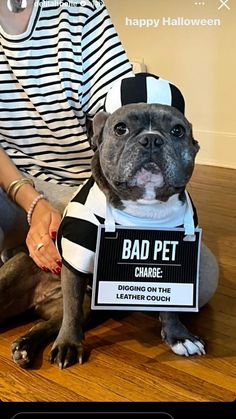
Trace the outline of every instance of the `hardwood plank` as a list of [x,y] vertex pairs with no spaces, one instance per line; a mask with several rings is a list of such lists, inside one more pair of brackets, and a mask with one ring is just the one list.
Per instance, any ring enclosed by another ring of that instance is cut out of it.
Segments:
[[31,370],[20,369],[10,360],[2,355],[2,349],[1,352],[1,360],[0,383],[0,395],[1,401],[53,401],[51,400],[58,401],[88,401],[87,397],[83,397],[72,390],[68,391],[68,388],[64,388],[61,383],[53,383],[53,387],[50,380],[48,380],[46,376],[38,376],[38,374]]
[[[137,366],[137,374],[145,371],[145,385],[149,375],[151,375],[153,381],[154,387],[152,394],[152,398],[147,401],[153,400],[163,401],[173,400],[171,401],[190,400],[225,400],[225,398],[232,400],[235,396],[233,389],[218,385],[214,380],[204,379],[201,374],[195,372],[196,368],[195,364],[200,360],[196,358],[194,359],[186,358],[182,359],[172,353],[164,351],[162,356],[147,359],[143,354],[138,354],[123,347],[120,349],[116,344],[112,351],[112,360],[115,356],[117,365],[123,366],[123,371],[128,369],[128,365]],[[103,352],[104,362],[109,362],[111,357],[108,352],[109,345],[100,345],[99,352]],[[158,399],[156,399],[154,390],[157,385],[158,391]],[[174,392],[167,392],[168,383],[171,387]],[[164,400],[160,391],[165,388]],[[187,392],[191,391],[191,395],[182,397]],[[210,376],[215,372],[209,369]],[[202,390],[203,382],[205,387],[204,392]],[[176,384],[178,388],[177,393],[175,388]],[[138,375],[135,374],[134,382]]]
[[183,358],[175,355],[161,339],[158,313],[127,312],[117,314],[86,333],[85,345],[89,356],[87,361],[82,366],[77,365],[62,371],[56,366],[48,364],[48,354],[52,344],[41,350],[34,368],[22,371],[10,358],[10,345],[15,338],[25,333],[38,320],[26,320],[17,322],[1,329],[0,355],[1,359],[0,382],[0,400],[8,401],[116,401],[230,401],[236,398],[236,261],[236,170],[204,166],[196,166],[194,174],[188,188],[197,208],[200,224],[203,229],[203,239],[217,257],[220,267],[220,277],[219,286],[216,293],[209,303],[198,313],[182,313],[184,324],[194,333],[202,337],[206,342],[207,352],[206,356]]

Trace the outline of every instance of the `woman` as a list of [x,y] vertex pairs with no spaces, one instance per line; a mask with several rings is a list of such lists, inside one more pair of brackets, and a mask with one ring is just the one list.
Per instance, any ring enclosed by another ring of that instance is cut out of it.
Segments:
[[[92,155],[88,140],[88,128],[95,113],[102,109],[106,94],[114,81],[132,75],[132,69],[103,2],[99,0],[72,1],[0,0],[0,33],[1,37],[0,52],[0,118],[1,122],[0,135],[0,143],[17,168],[16,170],[1,150],[0,158],[7,167],[1,174],[1,185],[5,192],[1,191],[0,211],[1,215],[2,242],[0,249],[11,248],[21,243],[28,230],[25,213],[19,210],[16,205],[9,200],[15,193],[15,202],[28,212],[30,227],[26,241],[31,255],[39,267],[60,273],[61,259],[53,243],[64,207],[80,184],[90,176],[90,162]],[[35,188],[28,183],[19,181],[23,176],[33,180]],[[15,179],[18,183],[13,185],[9,195],[5,193]],[[43,199],[42,194],[49,200]]]
[[[0,148],[0,198],[1,216],[0,239],[0,248],[15,246],[19,245],[24,241],[28,228],[25,213],[31,226],[27,239],[27,243],[32,256],[35,261],[43,270],[48,271],[47,266],[50,266],[51,271],[55,273],[60,273],[61,260],[53,241],[55,238],[61,218],[60,212],[56,209],[45,199],[44,195],[37,192],[30,181],[31,179],[22,176],[3,149]],[[44,239],[45,252],[42,253],[37,250],[37,243],[42,243],[42,239]],[[19,205],[25,212],[18,207]]]

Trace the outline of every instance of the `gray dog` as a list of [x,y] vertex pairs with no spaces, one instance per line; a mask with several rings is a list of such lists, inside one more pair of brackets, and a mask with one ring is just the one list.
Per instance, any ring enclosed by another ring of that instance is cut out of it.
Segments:
[[[50,362],[57,362],[62,369],[78,362],[83,362],[83,337],[91,315],[90,305],[91,297],[88,285],[93,269],[93,261],[96,244],[96,226],[104,221],[104,208],[100,203],[107,199],[113,209],[122,216],[156,220],[157,226],[165,216],[173,223],[179,225],[185,204],[185,188],[193,172],[195,156],[199,148],[197,141],[193,139],[191,126],[182,113],[173,107],[161,105],[134,104],[123,106],[110,115],[104,112],[98,113],[94,119],[93,128],[94,134],[92,141],[96,149],[92,162],[92,178],[82,186],[67,208],[58,234],[58,245],[63,257],[63,264],[60,283],[58,276],[42,272],[33,262],[26,253],[18,253],[0,268],[0,319],[1,323],[30,309],[44,321],[38,323],[23,336],[18,337],[12,345],[12,358],[19,366],[25,368],[31,366],[41,345],[50,340],[59,332],[50,354]],[[200,338],[192,335],[179,320],[177,313],[169,312],[160,312],[160,320],[162,324],[161,336],[176,354],[182,355],[205,354],[204,345]],[[200,267],[200,306],[204,305],[215,292],[218,278],[218,266],[214,257],[207,247],[202,244]],[[62,302],[63,293],[64,311]]]
[[[58,246],[63,258],[63,263],[61,279],[64,303],[64,312],[62,326],[50,354],[50,360],[57,363],[62,368],[68,367],[76,362],[83,363],[83,325],[84,321],[83,304],[89,276],[93,271],[93,261],[95,253],[97,225],[104,222],[106,201],[111,206],[116,222],[127,218],[139,223],[140,219],[155,220],[158,227],[163,219],[168,219],[171,227],[176,227],[182,224],[186,203],[185,188],[193,173],[195,157],[199,149],[198,142],[193,139],[191,125],[181,112],[173,107],[164,105],[139,103],[125,105],[111,114],[99,112],[94,119],[94,134],[92,142],[96,150],[92,162],[92,178],[80,189],[66,209],[58,237]],[[200,338],[191,334],[180,321],[176,312],[160,312],[160,320],[162,324],[161,336],[175,353],[186,356],[205,353],[204,344]],[[213,294],[216,288],[218,271],[214,257],[204,245],[201,252],[200,275],[200,306],[206,303]]]

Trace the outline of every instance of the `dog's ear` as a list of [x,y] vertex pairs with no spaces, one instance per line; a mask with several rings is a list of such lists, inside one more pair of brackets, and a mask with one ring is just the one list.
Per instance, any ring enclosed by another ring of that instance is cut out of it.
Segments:
[[193,138],[192,141],[193,145],[195,149],[196,153],[200,150],[200,146],[198,142],[198,141]]
[[195,149],[196,154],[200,149],[200,146],[197,140],[194,139],[193,133],[192,124],[190,124],[191,133],[192,143]]
[[92,149],[96,149],[102,141],[102,134],[105,123],[109,115],[109,114],[103,111],[100,111],[94,116],[92,126],[93,124],[93,135],[91,139],[91,145]]

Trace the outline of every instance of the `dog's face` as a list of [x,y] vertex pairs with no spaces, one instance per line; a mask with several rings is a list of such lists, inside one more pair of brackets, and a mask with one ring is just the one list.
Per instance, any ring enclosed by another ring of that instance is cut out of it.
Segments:
[[199,149],[198,142],[194,140],[192,133],[192,126],[180,111],[173,107],[165,105],[140,103],[126,105],[118,109],[112,114],[101,112],[96,115],[93,122],[93,133],[92,143],[96,148],[92,163],[92,169],[93,175],[100,188],[104,191],[110,201],[118,207],[122,207],[122,201],[127,199],[144,203],[159,201],[165,201],[171,196],[184,190],[193,172],[195,157]]

